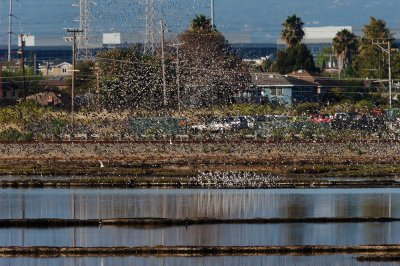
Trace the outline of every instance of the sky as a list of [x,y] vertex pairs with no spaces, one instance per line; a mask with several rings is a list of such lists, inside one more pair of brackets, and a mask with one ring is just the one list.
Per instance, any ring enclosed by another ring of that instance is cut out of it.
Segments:
[[[304,22],[306,27],[319,26],[348,26],[361,27],[369,22],[369,16],[384,19],[387,23],[388,27],[400,30],[399,0],[303,0],[299,1],[287,0],[215,0],[215,20],[218,29],[225,34],[231,42],[254,42],[263,43],[276,41],[282,28],[281,24],[287,16],[296,13]],[[13,30],[16,33],[29,33],[33,35],[52,35],[56,36],[65,35],[64,28],[79,25],[73,20],[78,18],[79,9],[73,6],[74,1],[67,0],[13,0],[15,18]],[[124,31],[143,32],[145,28],[144,7],[137,2],[145,2],[145,0],[92,0],[98,4],[93,7],[93,16],[96,20],[93,24],[97,31],[112,32]],[[190,21],[196,13],[210,14],[210,2],[205,0],[163,0],[167,3],[163,8],[163,16],[169,32],[183,31],[187,28]],[[9,0],[0,0],[0,44],[6,44],[7,40]]]

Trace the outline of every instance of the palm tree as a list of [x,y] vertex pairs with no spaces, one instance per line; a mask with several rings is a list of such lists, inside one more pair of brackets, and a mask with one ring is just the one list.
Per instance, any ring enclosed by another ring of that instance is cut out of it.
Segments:
[[333,39],[332,46],[338,61],[338,65],[339,69],[340,72],[345,69],[348,63],[351,63],[351,58],[352,54],[356,52],[358,48],[358,40],[356,39],[356,35],[352,33],[346,29],[343,29],[343,30],[337,33],[335,38]]
[[281,39],[285,42],[288,47],[292,47],[298,45],[296,44],[300,43],[304,36],[303,26],[304,24],[301,19],[301,18],[296,16],[296,14],[291,15],[293,16],[288,16],[288,18],[282,24],[282,26],[286,27],[281,31]]
[[190,27],[190,30],[193,31],[211,31],[212,29],[211,20],[206,17],[205,15],[201,14],[200,15],[196,15],[196,18],[192,20]]

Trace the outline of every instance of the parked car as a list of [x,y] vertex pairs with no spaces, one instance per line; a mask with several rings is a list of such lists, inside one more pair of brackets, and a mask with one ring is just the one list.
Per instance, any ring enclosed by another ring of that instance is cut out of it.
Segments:
[[217,118],[206,122],[202,124],[193,125],[191,128],[193,132],[202,132],[206,131],[215,132],[225,132],[231,130],[232,130],[231,120],[227,118]]
[[208,126],[208,130],[211,132],[225,132],[233,129],[234,128],[232,124],[231,119],[227,118],[219,118],[212,120],[210,124]]
[[341,120],[346,120],[348,117],[347,113],[335,113],[334,118],[334,119]]
[[[248,120],[243,116],[235,116],[227,118],[229,120],[233,130],[238,130],[248,128]],[[254,127],[254,122],[253,125]]]
[[191,129],[194,133],[206,131],[207,129],[207,125],[208,127],[207,123],[201,123],[203,124],[199,124],[193,125],[192,124]]
[[333,121],[333,119],[327,114],[314,114],[309,120],[310,122],[319,123],[332,123]]
[[254,118],[251,116],[244,116],[244,117],[247,121],[248,128],[253,129],[254,129],[255,118]]

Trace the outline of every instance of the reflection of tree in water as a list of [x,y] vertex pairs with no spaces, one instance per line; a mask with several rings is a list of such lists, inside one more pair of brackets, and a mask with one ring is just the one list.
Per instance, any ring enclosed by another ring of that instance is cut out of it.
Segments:
[[[394,216],[391,210],[392,203],[392,198],[390,194],[372,194],[367,197],[363,198],[365,199],[361,204],[362,216],[381,217],[392,217]],[[370,223],[365,225],[365,232],[368,232],[369,234],[365,236],[372,243],[389,243],[390,239],[390,233],[391,223],[384,227],[381,224]]]
[[[309,198],[305,198],[301,201],[296,200],[296,198],[291,200],[286,201],[288,202],[285,208],[286,213],[286,217],[300,218],[303,217],[312,217],[314,212],[314,202],[311,197],[307,197]],[[304,230],[307,224],[286,224],[285,236],[287,243],[303,243],[304,239]]]
[[363,216],[380,217],[385,216],[389,216],[389,207],[388,209],[389,204],[388,200],[389,200],[388,194],[383,195],[381,194],[373,194],[366,197],[365,196],[364,201],[360,202],[361,207],[360,205],[359,207],[362,211],[361,215]]

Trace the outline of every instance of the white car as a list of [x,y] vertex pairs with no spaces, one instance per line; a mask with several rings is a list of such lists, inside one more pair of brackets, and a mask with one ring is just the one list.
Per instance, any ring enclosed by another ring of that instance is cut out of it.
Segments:
[[199,124],[191,126],[192,131],[197,132],[202,132],[206,130],[207,130],[207,125],[205,124]]
[[232,126],[228,118],[218,118],[207,122],[203,124],[194,125],[190,128],[195,132],[201,132],[205,131],[216,132],[224,132],[228,131],[232,129]]
[[253,129],[254,129],[254,127],[255,119],[253,117],[249,116],[245,116],[243,117],[247,120],[247,124],[248,128]]
[[232,130],[232,126],[231,121],[227,118],[219,118],[212,120],[208,125],[208,130],[211,132],[225,132],[231,130]]

